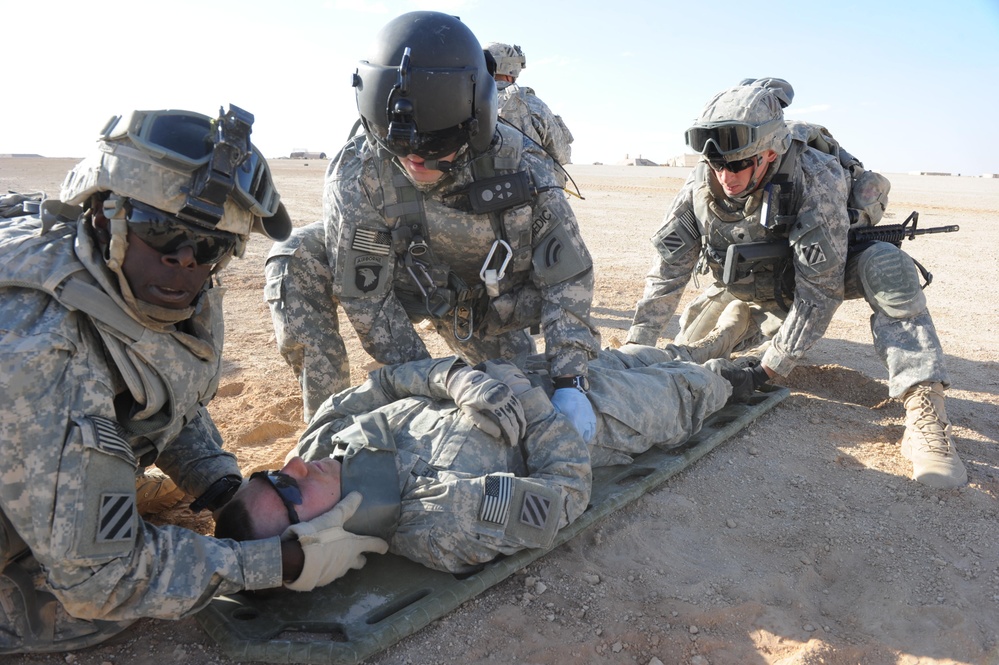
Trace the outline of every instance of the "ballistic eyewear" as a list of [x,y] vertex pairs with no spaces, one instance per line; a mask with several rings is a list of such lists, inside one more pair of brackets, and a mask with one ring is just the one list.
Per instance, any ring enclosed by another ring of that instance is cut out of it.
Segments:
[[769,131],[772,126],[784,122],[780,117],[759,125],[734,122],[710,123],[689,128],[685,134],[685,142],[696,154],[703,154],[708,149],[710,144],[718,154],[722,156],[743,150],[750,147]]
[[[187,111],[134,111],[128,117],[114,116],[101,133],[101,138],[106,141],[129,140],[139,150],[184,172],[193,173],[208,166],[218,144],[226,140],[224,116],[220,119],[213,119],[205,115]],[[249,147],[249,153],[236,165],[232,190],[228,193],[254,214],[261,217],[270,217],[277,213],[280,198],[275,187],[268,164],[258,149],[246,139],[244,148]],[[251,123],[253,117],[241,111]]]
[[302,505],[303,499],[299,485],[294,478],[282,472],[272,470],[268,471],[257,471],[250,475],[249,480],[257,478],[265,478],[278,495],[285,507],[291,524],[297,524],[301,521],[294,507],[296,505]]
[[709,159],[707,164],[716,172],[726,170],[732,173],[738,173],[746,169],[757,165],[757,156],[729,162],[719,160]]
[[125,215],[129,231],[137,236],[149,246],[164,255],[173,254],[188,246],[192,248],[195,261],[200,265],[215,265],[235,252],[240,239],[234,234],[206,229],[199,227],[195,230],[188,224],[168,213],[129,198],[124,205]]

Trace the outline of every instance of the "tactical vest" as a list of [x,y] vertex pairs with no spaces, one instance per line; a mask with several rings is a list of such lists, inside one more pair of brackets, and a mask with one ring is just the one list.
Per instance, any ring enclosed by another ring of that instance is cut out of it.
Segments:
[[[487,221],[492,228],[496,240],[477,281],[469,283],[454,272],[448,264],[438,259],[433,250],[433,239],[427,217],[427,205],[443,205],[416,188],[402,172],[395,168],[376,168],[382,198],[373,202],[391,234],[391,251],[396,260],[393,281],[394,291],[409,315],[414,319],[454,317],[456,334],[461,339],[460,329],[466,325],[463,321],[482,320],[491,299],[507,293],[523,283],[532,268],[532,231],[530,214],[510,214],[511,210],[528,206],[533,200],[531,177],[527,171],[521,170],[523,143],[519,135],[506,127],[499,130],[512,133],[486,154],[473,158],[471,164],[473,181],[467,188],[468,222]],[[371,160],[364,167],[376,169]]]
[[[0,220],[0,287],[29,288],[44,292],[69,310],[82,312],[105,343],[108,353],[133,398],[135,405],[130,413],[117,415],[117,420],[124,428],[137,460],[145,456],[147,465],[212,398],[217,390],[222,358],[223,326],[220,289],[209,289],[202,294],[197,313],[189,321],[192,334],[156,332],[140,324],[99,286],[75,253],[76,223],[57,213],[66,211],[60,201],[42,201],[41,218],[32,216]],[[171,359],[167,372],[158,367],[164,359]]]

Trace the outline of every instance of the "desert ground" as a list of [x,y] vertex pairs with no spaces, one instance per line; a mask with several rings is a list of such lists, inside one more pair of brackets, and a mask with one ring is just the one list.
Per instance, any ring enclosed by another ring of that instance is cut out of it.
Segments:
[[[452,663],[770,665],[999,663],[999,325],[991,304],[999,277],[999,179],[888,174],[894,186],[885,223],[900,223],[912,209],[920,211],[920,227],[960,224],[961,232],[916,238],[903,246],[935,276],[926,294],[946,354],[952,384],[946,402],[957,447],[968,468],[970,484],[957,490],[937,491],[914,483],[897,444],[903,430],[903,407],[887,395],[886,372],[872,347],[867,304],[847,301],[805,363],[779,383],[792,389],[791,397],[689,469],[458,610],[365,662],[381,665]],[[243,258],[225,270],[227,330],[224,375],[210,411],[245,472],[278,465],[303,426],[297,384],[275,348],[269,314],[262,298],[263,264],[270,242],[256,236]],[[597,285],[592,313],[605,347],[624,337],[651,258],[650,238],[686,174],[685,169],[575,165],[569,168],[584,198],[570,200],[596,264]],[[179,663],[199,665],[231,663],[191,617],[180,621],[143,620],[106,644],[76,653],[4,657],[10,665],[73,663],[81,665]],[[274,159],[273,173],[296,226],[319,219],[324,162]],[[4,158],[0,160],[0,189],[58,193],[58,185],[75,160]],[[354,383],[362,381],[371,364],[343,317]],[[161,517],[207,533],[212,524],[181,507]],[[431,349],[443,355],[445,346],[430,339]],[[675,316],[666,337],[678,329]],[[688,285],[684,303],[696,292]]]

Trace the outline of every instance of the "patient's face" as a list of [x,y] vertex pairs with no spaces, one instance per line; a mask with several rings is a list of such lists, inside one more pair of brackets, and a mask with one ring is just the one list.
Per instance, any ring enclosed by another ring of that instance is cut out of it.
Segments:
[[[301,492],[302,503],[293,506],[301,522],[306,522],[333,508],[341,499],[341,487],[340,483],[341,467],[340,462],[331,458],[306,462],[299,457],[294,457],[281,469],[281,473],[296,484]],[[291,523],[287,508],[279,493],[267,478],[257,477],[245,484],[234,497],[243,500],[253,520],[253,530],[255,538],[266,538],[281,534]]]

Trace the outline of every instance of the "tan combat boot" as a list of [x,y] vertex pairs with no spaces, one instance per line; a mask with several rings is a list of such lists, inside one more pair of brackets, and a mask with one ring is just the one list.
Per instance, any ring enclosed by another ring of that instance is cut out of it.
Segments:
[[912,387],[901,397],[906,410],[905,431],[901,440],[901,454],[913,462],[913,479],[925,485],[940,489],[954,488],[967,483],[966,469],[958,455],[950,433],[951,425],[947,419],[944,402],[943,385],[939,383],[922,383]]
[[154,515],[177,505],[185,498],[186,493],[174,483],[172,479],[156,467],[148,467],[141,475],[136,478],[136,494],[137,510],[142,517]]
[[750,307],[745,301],[735,300],[726,305],[715,326],[708,335],[697,341],[685,345],[689,352],[693,361],[701,364],[711,359],[718,358],[728,359],[733,349],[744,338],[751,324]]

